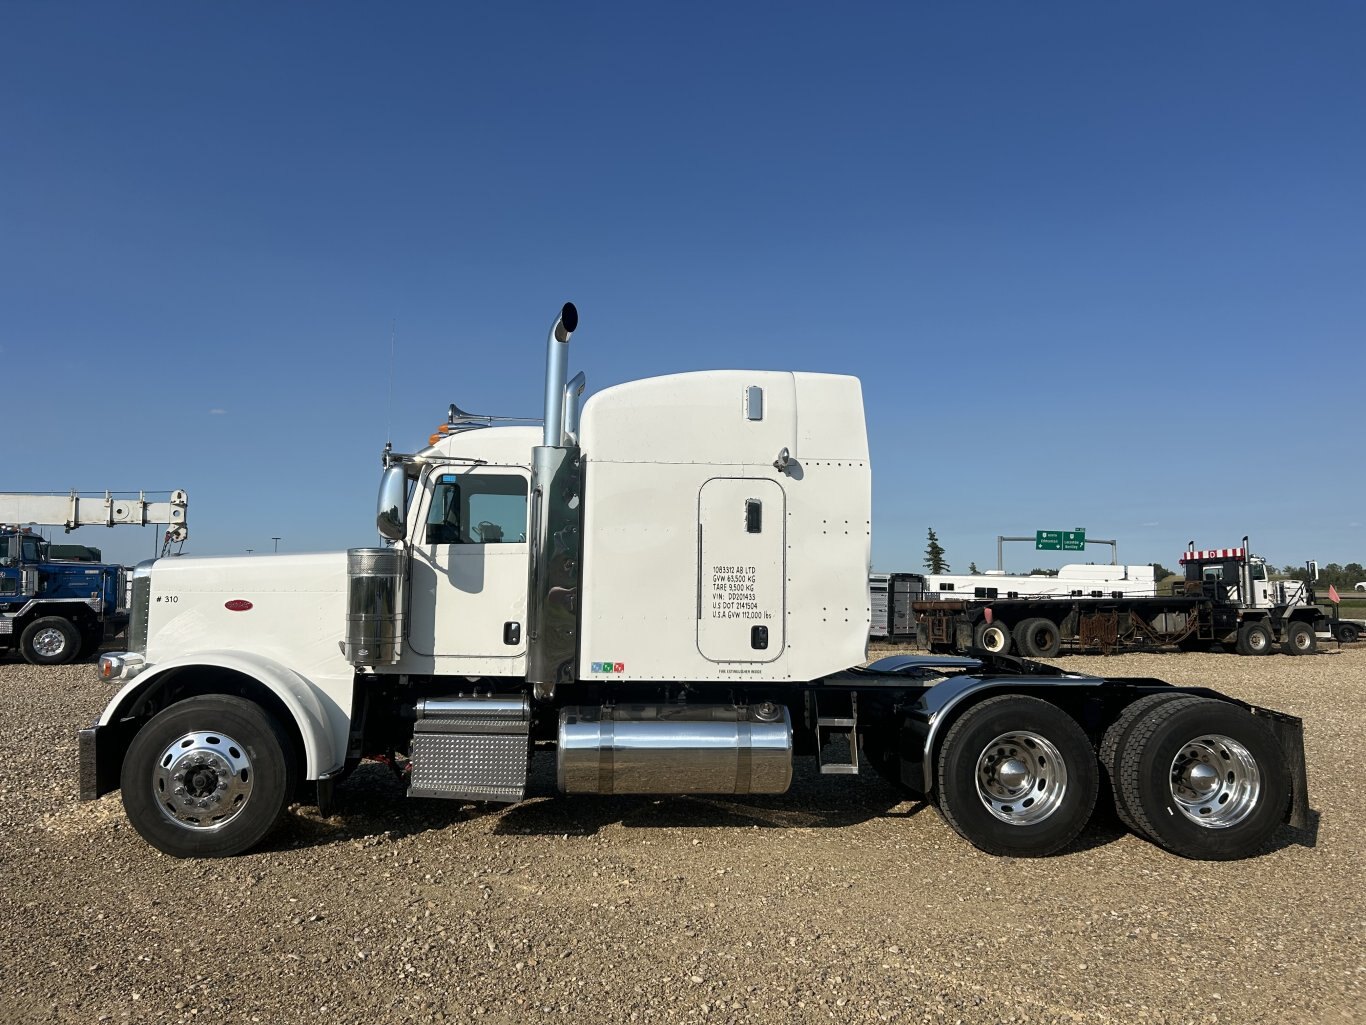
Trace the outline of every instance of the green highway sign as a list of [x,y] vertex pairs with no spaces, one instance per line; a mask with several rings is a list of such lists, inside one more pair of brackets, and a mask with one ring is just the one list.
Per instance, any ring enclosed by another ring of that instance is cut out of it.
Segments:
[[1042,530],[1036,531],[1036,550],[1065,551],[1085,551],[1085,531],[1082,527],[1074,531],[1048,531]]

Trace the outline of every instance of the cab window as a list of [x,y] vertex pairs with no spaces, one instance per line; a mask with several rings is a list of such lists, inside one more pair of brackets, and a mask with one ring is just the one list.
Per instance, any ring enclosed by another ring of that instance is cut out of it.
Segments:
[[528,493],[526,479],[520,475],[488,473],[443,474],[434,483],[426,524],[426,544],[477,544],[526,542]]
[[45,561],[44,542],[38,537],[23,537],[22,542],[22,560],[27,563]]

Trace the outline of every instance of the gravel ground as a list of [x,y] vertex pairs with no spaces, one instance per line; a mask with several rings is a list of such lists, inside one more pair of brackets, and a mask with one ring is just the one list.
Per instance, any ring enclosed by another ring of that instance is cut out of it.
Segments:
[[1332,1023],[1366,1021],[1366,800],[1357,784],[1366,770],[1366,645],[1310,658],[1186,654],[1058,659],[1065,667],[1207,685],[1305,718],[1312,805],[1322,816],[1313,835],[1283,829],[1267,853],[1231,865],[1185,862],[1129,835],[1102,815],[1065,854],[1039,861],[983,856],[952,833],[933,810],[905,801],[874,777],[824,777],[803,768],[787,796],[743,799],[553,797],[550,759],[538,755],[532,801],[496,811],[406,799],[382,766],[365,764],[342,790],[334,817],[297,807],[265,849],[228,861],[173,861],[144,844],[127,825],[117,793],[89,805],[76,802],[76,729],[90,722],[109,695],[88,666],[46,668],[0,664],[0,740],[12,754],[0,773],[0,1022],[264,1022],[784,1021]]

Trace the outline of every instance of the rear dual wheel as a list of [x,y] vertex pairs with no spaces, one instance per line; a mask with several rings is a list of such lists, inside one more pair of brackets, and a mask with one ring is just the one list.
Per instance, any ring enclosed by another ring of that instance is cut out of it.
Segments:
[[1289,772],[1279,744],[1267,725],[1244,709],[1225,701],[1178,695],[1152,695],[1135,702],[1106,733],[1100,756],[1111,775],[1118,815],[1131,829],[1178,855],[1200,860],[1230,860],[1247,857],[1261,849],[1283,821],[1290,799]]
[[1059,627],[1051,621],[1043,618],[1032,618],[1023,621],[1015,627],[1014,637],[1017,648],[1026,656],[1037,658],[1053,658],[1060,652],[1061,642]]
[[993,621],[978,624],[974,630],[974,643],[976,647],[992,654],[1003,655],[1009,654],[1012,643],[1012,637],[1010,629],[1003,623]]
[[1282,652],[1288,655],[1305,655],[1314,654],[1317,650],[1317,638],[1311,625],[1302,621],[1292,621],[1286,625],[1284,632],[1284,638],[1281,645]]
[[1060,708],[1037,698],[1009,695],[985,700],[964,713],[947,732],[938,761],[937,794],[939,810],[951,827],[976,847],[991,854],[1026,857],[1052,854],[1073,840],[1087,824],[1095,803],[1098,783],[1095,752],[1082,728]]

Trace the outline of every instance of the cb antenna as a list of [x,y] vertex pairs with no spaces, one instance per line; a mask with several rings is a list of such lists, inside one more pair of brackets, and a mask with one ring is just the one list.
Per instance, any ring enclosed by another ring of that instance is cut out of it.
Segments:
[[391,322],[391,346],[389,366],[387,423],[386,424],[386,449],[392,449],[392,425],[393,391],[396,335],[396,315]]

